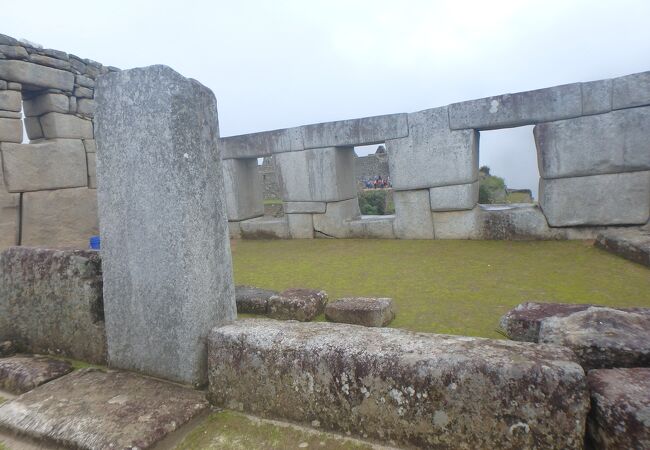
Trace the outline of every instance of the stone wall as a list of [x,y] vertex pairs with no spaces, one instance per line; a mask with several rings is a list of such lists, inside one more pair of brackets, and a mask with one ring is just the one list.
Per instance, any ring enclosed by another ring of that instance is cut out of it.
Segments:
[[[118,69],[60,51],[41,48],[0,34],[0,152],[3,158],[0,172],[0,248],[15,245],[49,245],[87,247],[89,236],[98,234],[96,197],[95,154],[96,150],[93,129],[95,80],[101,75]],[[25,133],[30,143],[23,143]]]

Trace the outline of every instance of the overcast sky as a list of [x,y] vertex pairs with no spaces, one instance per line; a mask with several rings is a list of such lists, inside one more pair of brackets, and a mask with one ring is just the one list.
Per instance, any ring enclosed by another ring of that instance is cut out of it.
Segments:
[[[400,112],[411,112],[464,100],[579,81],[586,81],[650,70],[650,0],[438,1],[401,0],[251,1],[153,1],[123,0],[97,1],[32,0],[22,5],[2,8],[0,32],[122,68],[164,63],[212,88],[218,99],[221,136],[334,120]],[[490,165],[493,173],[504,176],[509,187],[536,187],[538,174],[531,127],[499,132],[481,133],[481,163]]]

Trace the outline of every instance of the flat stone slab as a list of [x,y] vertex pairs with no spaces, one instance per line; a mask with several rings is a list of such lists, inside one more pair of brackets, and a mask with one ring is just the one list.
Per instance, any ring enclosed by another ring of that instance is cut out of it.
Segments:
[[609,369],[593,370],[589,372],[588,377],[592,407],[587,424],[587,437],[593,447],[599,449],[650,449],[650,368],[631,368],[629,369]]
[[388,325],[395,317],[395,310],[392,298],[380,298],[354,297],[352,298],[341,298],[332,303],[327,304],[325,308],[325,315],[327,319],[332,322],[344,323],[361,325],[371,327],[383,327]]
[[284,291],[277,295],[270,297],[268,301],[268,313],[271,318],[285,320],[310,321],[323,312],[328,299],[325,291],[320,291],[311,289],[293,288]]
[[618,230],[606,231],[598,235],[596,241],[596,246],[630,260],[650,267],[650,231],[639,230]]
[[73,370],[72,366],[69,362],[38,355],[17,355],[0,359],[0,388],[14,394],[21,394],[31,390],[43,384],[67,374]]
[[270,297],[279,293],[276,291],[263,289],[251,286],[240,285],[235,287],[235,293],[237,309],[238,313],[267,314],[268,310],[268,301]]
[[10,401],[0,405],[0,426],[20,434],[72,448],[89,449],[103,449],[148,448],[207,408],[208,404],[203,393],[181,386],[127,372],[81,369],[37,388]]
[[373,328],[322,322],[304,323],[263,319],[246,319],[213,329],[208,339],[208,360],[211,400],[220,406],[246,411],[259,416],[281,418],[304,423],[319,421],[320,427],[358,434],[419,448],[491,448],[508,449],[541,448],[582,449],[589,401],[584,372],[570,350],[561,347],[459,336],[440,335],[387,328]]

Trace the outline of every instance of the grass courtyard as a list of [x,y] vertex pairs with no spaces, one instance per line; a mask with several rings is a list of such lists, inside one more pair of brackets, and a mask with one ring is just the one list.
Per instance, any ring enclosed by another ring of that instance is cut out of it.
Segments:
[[259,241],[244,240],[233,242],[235,283],[280,290],[290,287],[306,287],[326,290],[331,300],[346,296],[392,296],[398,308],[397,315],[391,326],[410,330],[497,338],[502,337],[497,331],[499,318],[507,311],[521,302],[530,301],[592,303],[616,307],[633,306],[650,307],[650,270],[594,247],[587,241],[418,241],[396,240],[293,240]]

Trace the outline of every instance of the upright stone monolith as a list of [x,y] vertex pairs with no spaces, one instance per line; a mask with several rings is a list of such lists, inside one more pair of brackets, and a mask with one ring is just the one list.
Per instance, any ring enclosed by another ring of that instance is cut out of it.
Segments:
[[159,65],[108,74],[98,81],[96,95],[97,104],[96,121],[98,197],[103,259],[105,316],[110,365],[185,383],[203,384],[206,379],[206,335],[213,326],[236,318],[236,311],[225,203],[222,165],[217,145],[219,137],[216,99],[211,91],[196,81],[185,78],[168,67]]

